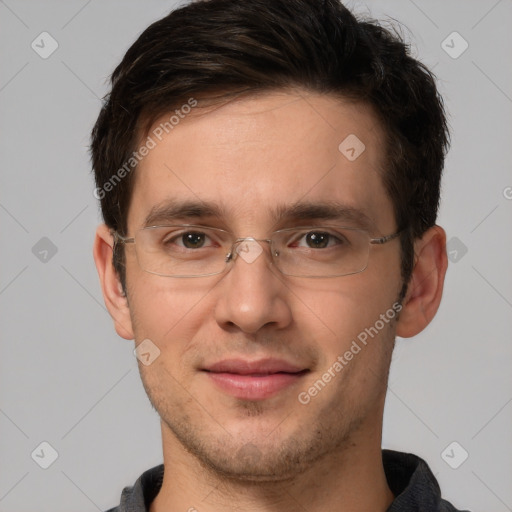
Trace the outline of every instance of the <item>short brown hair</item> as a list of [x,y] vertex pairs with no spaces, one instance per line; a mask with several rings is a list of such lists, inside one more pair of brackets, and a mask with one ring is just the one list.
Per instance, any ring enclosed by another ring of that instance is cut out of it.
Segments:
[[[96,184],[100,190],[128,160],[139,142],[140,130],[147,130],[156,119],[178,107],[192,97],[230,96],[293,87],[345,97],[372,105],[380,120],[387,138],[384,184],[393,204],[397,224],[402,231],[402,274],[405,286],[410,277],[414,260],[413,241],[435,224],[440,197],[440,183],[449,137],[443,103],[436,87],[434,75],[421,63],[410,55],[409,48],[398,34],[371,20],[357,18],[337,0],[200,0],[175,10],[146,29],[129,49],[111,76],[112,91],[106,96],[92,133],[91,152]],[[104,221],[113,230],[126,235],[128,210],[133,186],[133,172],[128,174],[100,197]],[[125,278],[123,260],[123,251],[113,258],[124,288]]]

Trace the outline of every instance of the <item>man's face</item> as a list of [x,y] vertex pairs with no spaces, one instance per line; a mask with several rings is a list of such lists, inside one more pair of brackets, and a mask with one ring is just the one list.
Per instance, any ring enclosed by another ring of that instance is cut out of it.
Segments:
[[[336,278],[305,278],[285,276],[274,267],[266,243],[261,254],[251,263],[238,256],[227,272],[216,276],[191,278],[164,277],[144,272],[138,265],[133,244],[126,246],[127,294],[133,332],[137,344],[148,338],[162,351],[150,366],[140,365],[141,376],[150,400],[162,418],[164,441],[184,448],[204,463],[225,474],[248,478],[284,478],[305,470],[313,461],[362,441],[379,439],[387,375],[394,337],[394,321],[375,323],[391,308],[401,290],[399,241],[395,240],[384,245],[371,245],[368,267],[361,273]],[[200,211],[160,220],[160,224],[196,224],[225,229],[237,236],[265,239],[275,230],[297,226],[333,224],[357,228],[363,225],[355,215],[326,220],[309,214],[299,219],[290,214],[292,207],[336,205],[363,213],[372,238],[390,234],[396,230],[392,206],[382,182],[384,148],[382,131],[370,108],[331,97],[299,92],[274,92],[233,102],[205,113],[192,112],[155,146],[138,166],[128,221],[128,235],[132,237],[155,208],[185,202],[216,207],[217,215],[204,216]],[[366,146],[355,160],[350,147],[338,146],[352,133]],[[374,329],[364,345],[357,336],[370,326]],[[352,351],[353,357],[348,361],[345,352]]]

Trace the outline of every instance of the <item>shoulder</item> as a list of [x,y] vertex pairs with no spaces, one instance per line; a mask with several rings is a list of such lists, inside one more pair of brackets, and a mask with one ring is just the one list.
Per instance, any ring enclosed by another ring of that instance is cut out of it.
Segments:
[[163,481],[164,465],[159,465],[144,472],[133,485],[123,489],[120,500],[120,504],[116,507],[110,509],[105,512],[147,512],[151,503],[159,492]]
[[425,461],[416,455],[388,450],[382,450],[384,468],[389,487],[396,497],[387,512],[468,512],[470,511],[456,509],[452,504],[442,498],[439,484]]

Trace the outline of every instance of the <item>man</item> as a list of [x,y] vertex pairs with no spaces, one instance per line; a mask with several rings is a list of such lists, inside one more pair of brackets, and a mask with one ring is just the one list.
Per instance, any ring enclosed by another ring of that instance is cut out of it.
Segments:
[[118,511],[360,511],[455,511],[454,507],[440,497],[440,488],[425,462],[413,455],[381,450],[382,421],[388,375],[395,336],[410,337],[422,331],[434,317],[440,303],[447,264],[444,230],[435,224],[441,176],[448,139],[444,110],[431,73],[409,55],[400,39],[371,21],[359,21],[336,0],[253,0],[249,2],[205,0],[182,7],[149,27],[128,51],[112,77],[112,88],[92,133],[92,160],[105,224],[97,228],[94,255],[106,303],[120,337],[135,340],[143,385],[161,420],[164,464],[145,472],[134,486],[124,489]]

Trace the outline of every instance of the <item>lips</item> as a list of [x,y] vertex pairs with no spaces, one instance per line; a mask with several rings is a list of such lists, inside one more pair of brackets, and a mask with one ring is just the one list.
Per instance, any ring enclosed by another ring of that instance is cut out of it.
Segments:
[[216,373],[230,373],[242,375],[259,374],[263,375],[267,374],[282,373],[297,373],[303,371],[304,369],[280,359],[267,359],[256,361],[248,361],[240,359],[230,359],[215,363],[206,367],[205,370]]
[[280,359],[266,359],[255,361],[250,361],[239,359],[231,359],[218,362],[203,368],[206,375],[216,386],[221,391],[239,399],[250,400],[263,400],[271,397],[302,379],[309,370]]

